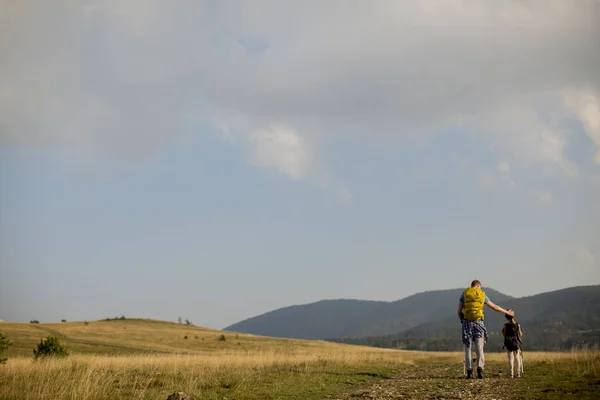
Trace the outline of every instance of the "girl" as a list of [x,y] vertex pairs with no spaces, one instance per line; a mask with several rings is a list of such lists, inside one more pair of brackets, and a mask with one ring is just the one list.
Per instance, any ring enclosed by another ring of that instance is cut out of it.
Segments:
[[[504,324],[502,331],[504,338],[504,348],[506,348],[507,352],[509,367],[509,373],[511,378],[515,377],[520,377],[522,368],[521,346],[522,344],[521,338],[523,335],[520,325],[515,321],[514,317],[505,313],[505,317],[509,322]],[[516,374],[514,370],[516,360]]]

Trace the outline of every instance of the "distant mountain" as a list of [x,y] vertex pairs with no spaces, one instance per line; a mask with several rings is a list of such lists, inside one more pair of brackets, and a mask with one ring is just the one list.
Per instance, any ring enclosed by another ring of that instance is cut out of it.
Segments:
[[[515,312],[515,318],[522,326],[524,337],[524,350],[547,350],[568,349],[574,345],[591,344],[600,344],[600,285],[574,287],[521,298],[493,301],[505,308],[512,308]],[[382,347],[391,347],[417,350],[460,350],[462,346],[460,338],[461,324],[454,312],[445,318],[432,320],[396,334],[348,339],[336,339],[331,341]],[[500,350],[503,344],[501,333],[502,326],[506,322],[503,315],[485,307],[485,322],[489,335],[488,349]]]
[[[276,337],[319,340],[331,338],[355,338],[393,334],[410,329],[429,322],[445,318],[450,315],[456,315],[458,300],[464,289],[452,289],[423,292],[392,302],[355,300],[349,299],[325,300],[303,305],[296,305],[275,310],[234,324],[223,329],[229,331]],[[487,287],[486,292],[493,302],[502,304],[513,298]]]

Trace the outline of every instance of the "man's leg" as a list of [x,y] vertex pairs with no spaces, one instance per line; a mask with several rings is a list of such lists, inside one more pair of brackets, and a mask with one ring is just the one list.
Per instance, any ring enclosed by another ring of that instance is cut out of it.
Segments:
[[478,378],[482,378],[482,375],[484,367],[485,362],[484,357],[484,337],[474,338],[476,352],[478,361],[478,369],[477,367],[478,374]]
[[512,378],[514,375],[514,358],[515,353],[509,350],[507,350],[508,359],[509,371],[509,376]]
[[470,345],[464,345],[465,355],[465,364],[467,372],[467,378],[471,378],[471,376],[473,368],[473,364],[471,354],[471,343],[468,344]]

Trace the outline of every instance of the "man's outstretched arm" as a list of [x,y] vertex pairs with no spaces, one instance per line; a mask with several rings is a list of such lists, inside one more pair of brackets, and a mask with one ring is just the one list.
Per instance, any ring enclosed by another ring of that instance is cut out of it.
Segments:
[[498,312],[510,315],[510,316],[514,316],[514,312],[512,311],[505,310],[505,309],[497,305],[490,301],[489,301],[485,304],[489,307]]
[[461,321],[463,318],[462,310],[463,308],[463,303],[461,302],[459,302],[458,307],[458,316]]

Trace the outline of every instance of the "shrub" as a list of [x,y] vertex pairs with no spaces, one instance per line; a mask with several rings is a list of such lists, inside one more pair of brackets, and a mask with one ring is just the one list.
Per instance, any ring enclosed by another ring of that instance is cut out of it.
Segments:
[[218,339],[220,341],[226,341],[226,337],[222,334],[221,334]]
[[113,318],[108,317],[104,319],[105,321],[118,320],[126,320],[127,318],[123,315],[120,317],[117,316]]
[[84,321],[84,325],[89,325],[88,321]]
[[57,337],[51,335],[45,340],[41,339],[36,349],[33,350],[34,356],[36,360],[41,357],[58,356],[60,357],[68,355],[68,353]]
[[187,319],[185,321],[186,326],[187,325],[193,325],[191,321]]
[[[8,341],[8,340],[1,332],[0,335],[0,354],[1,356],[2,352],[12,345],[12,343]],[[7,359],[6,357],[1,357],[0,355],[0,365],[6,363]]]
[[68,321],[66,319],[62,319],[61,321],[62,323],[66,323]]
[[187,340],[188,338],[187,334],[186,336],[185,334],[184,339]]
[[39,324],[39,321],[37,320],[31,320],[30,323],[35,324]]

